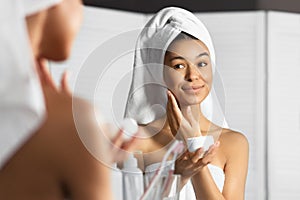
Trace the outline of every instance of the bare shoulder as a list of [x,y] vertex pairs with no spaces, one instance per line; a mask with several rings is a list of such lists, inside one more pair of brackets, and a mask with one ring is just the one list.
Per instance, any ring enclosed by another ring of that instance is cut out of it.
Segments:
[[224,140],[225,143],[230,142],[232,144],[236,143],[240,144],[244,144],[244,145],[248,144],[248,141],[246,137],[243,133],[229,129],[223,129],[223,130],[220,136],[220,139]]
[[239,132],[229,129],[223,129],[223,130],[220,136],[220,140],[222,147],[223,151],[227,154],[233,155],[231,154],[237,154],[238,152],[242,153],[243,152],[248,153],[249,144],[247,138],[243,133]]

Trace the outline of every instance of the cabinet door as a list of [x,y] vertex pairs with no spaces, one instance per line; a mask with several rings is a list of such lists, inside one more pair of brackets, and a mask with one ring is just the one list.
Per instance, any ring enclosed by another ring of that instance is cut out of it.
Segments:
[[299,168],[300,164],[300,94],[299,90],[300,88],[300,14],[293,14],[277,12],[269,12],[268,17],[268,105],[268,169],[269,199],[275,200],[290,199],[300,199],[300,187],[299,183],[300,177],[300,172]]

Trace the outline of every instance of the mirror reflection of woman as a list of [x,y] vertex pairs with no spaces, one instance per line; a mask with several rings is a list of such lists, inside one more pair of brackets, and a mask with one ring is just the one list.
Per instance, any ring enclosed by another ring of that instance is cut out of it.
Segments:
[[[144,158],[144,170],[157,167],[170,143],[176,138],[182,140],[187,144],[187,138],[211,135],[215,138],[215,142],[206,153],[202,147],[193,152],[186,151],[176,160],[175,172],[181,175],[181,182],[182,190],[179,199],[243,199],[244,195],[248,164],[248,142],[245,136],[240,133],[216,124],[208,118],[203,110],[206,106],[200,106],[209,95],[212,89],[215,66],[215,55],[210,36],[205,27],[191,12],[178,8],[165,8],[157,13],[148,23],[139,37],[136,50],[133,80],[130,91],[125,115],[135,118],[140,124],[143,134],[139,141],[137,149],[143,152]],[[165,108],[165,112],[160,112],[154,104],[159,104]],[[161,89],[157,86],[161,84]]]

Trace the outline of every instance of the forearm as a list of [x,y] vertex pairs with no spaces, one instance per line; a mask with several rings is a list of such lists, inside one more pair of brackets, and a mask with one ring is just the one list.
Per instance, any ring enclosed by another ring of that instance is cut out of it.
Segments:
[[225,199],[221,192],[220,192],[213,179],[207,166],[204,167],[192,177],[192,181],[194,189],[197,199],[216,200],[220,200]]

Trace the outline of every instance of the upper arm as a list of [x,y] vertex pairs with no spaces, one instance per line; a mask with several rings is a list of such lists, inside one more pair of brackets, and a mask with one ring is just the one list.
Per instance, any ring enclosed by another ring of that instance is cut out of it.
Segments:
[[229,134],[225,141],[225,152],[226,156],[225,173],[225,181],[223,190],[223,194],[226,199],[244,199],[245,186],[248,168],[249,146],[247,139],[244,135],[234,132]]

